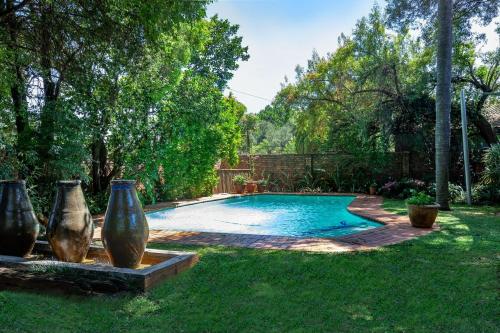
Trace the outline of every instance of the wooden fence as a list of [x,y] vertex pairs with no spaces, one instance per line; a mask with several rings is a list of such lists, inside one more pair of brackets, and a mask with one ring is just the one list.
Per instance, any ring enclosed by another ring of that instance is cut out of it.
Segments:
[[237,175],[241,174],[246,177],[250,177],[251,169],[218,169],[217,171],[219,178],[218,184],[214,190],[214,193],[234,193],[235,191],[233,182],[233,178]]

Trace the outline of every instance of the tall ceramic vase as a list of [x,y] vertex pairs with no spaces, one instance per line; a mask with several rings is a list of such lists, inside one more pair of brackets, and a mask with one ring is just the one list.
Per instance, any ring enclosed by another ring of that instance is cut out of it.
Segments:
[[108,204],[101,236],[104,246],[113,266],[129,268],[136,268],[140,265],[145,249],[149,233],[147,221],[140,202],[138,199],[134,180],[115,180],[111,182],[111,193]]
[[30,254],[34,246],[39,230],[39,224],[35,215],[33,208],[26,190],[25,180],[11,180],[9,181],[0,181],[0,255],[7,255],[23,257]]
[[72,181],[61,181],[57,182],[57,192],[47,227],[47,236],[50,244],[55,255],[59,260],[67,262],[82,262],[85,258],[89,249],[93,236],[94,228],[91,215],[86,203],[83,192],[81,188],[81,181],[76,180]]

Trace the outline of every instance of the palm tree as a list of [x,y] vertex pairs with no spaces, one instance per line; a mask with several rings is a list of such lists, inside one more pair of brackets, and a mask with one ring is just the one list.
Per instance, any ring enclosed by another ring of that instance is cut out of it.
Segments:
[[449,210],[449,195],[448,190],[449,168],[450,128],[451,93],[452,29],[452,14],[453,0],[439,0],[438,7],[437,54],[437,76],[436,99],[435,153],[436,185],[436,202],[440,205],[442,210]]

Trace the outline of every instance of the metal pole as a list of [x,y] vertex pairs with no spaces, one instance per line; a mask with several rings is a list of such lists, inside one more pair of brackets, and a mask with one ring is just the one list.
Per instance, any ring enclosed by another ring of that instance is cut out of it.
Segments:
[[466,111],[465,94],[463,88],[460,95],[461,99],[461,112],[462,128],[463,146],[464,164],[464,168],[466,187],[466,196],[467,204],[471,206],[471,185],[470,172],[469,155],[469,151],[467,135],[467,118]]

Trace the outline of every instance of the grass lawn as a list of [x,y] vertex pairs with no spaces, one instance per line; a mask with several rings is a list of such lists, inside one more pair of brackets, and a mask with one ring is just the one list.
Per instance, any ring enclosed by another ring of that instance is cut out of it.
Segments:
[[[153,292],[142,296],[90,297],[62,296],[5,291],[0,291],[0,332],[56,332],[60,331],[99,332],[129,331],[134,332],[345,332],[500,332],[498,293],[498,272],[500,241],[500,217],[494,215],[498,208],[455,206],[452,212],[441,212],[438,220],[443,230],[419,239],[369,252],[342,254],[317,254],[283,251],[270,251],[215,247],[189,247],[150,245],[158,248],[173,249],[197,249],[202,259],[194,268],[156,288]],[[405,214],[404,202],[392,200],[384,202],[386,209]]]

